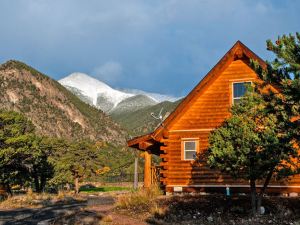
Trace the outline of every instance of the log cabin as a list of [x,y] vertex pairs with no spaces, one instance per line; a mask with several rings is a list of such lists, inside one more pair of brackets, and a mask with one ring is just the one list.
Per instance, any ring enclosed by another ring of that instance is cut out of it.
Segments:
[[[151,168],[151,158],[152,154],[157,155],[161,158],[160,169],[160,181],[166,193],[179,192],[223,192],[229,186],[233,192],[247,192],[249,189],[249,182],[242,180],[234,180],[230,176],[219,171],[211,169],[207,164],[204,156],[208,146],[208,139],[211,131],[221,125],[224,120],[230,116],[230,109],[232,105],[237,103],[243,96],[246,89],[244,84],[251,82],[260,81],[254,70],[249,66],[251,59],[256,61],[263,67],[267,66],[265,62],[242,43],[238,41],[234,45],[208,73],[198,84],[182,101],[172,113],[152,133],[141,136],[128,141],[128,146],[143,151],[145,160],[144,169],[144,186],[149,188],[153,180],[153,176]],[[277,181],[274,180],[269,184],[267,192],[282,193],[300,193],[300,175],[295,175],[288,179]],[[197,154],[197,160],[194,159]],[[257,187],[262,186],[259,183]]]

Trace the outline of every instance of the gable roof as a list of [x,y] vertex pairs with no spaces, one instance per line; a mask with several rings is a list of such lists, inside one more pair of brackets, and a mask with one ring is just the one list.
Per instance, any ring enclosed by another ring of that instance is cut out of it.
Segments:
[[138,137],[128,141],[128,146],[138,148],[136,145],[139,141],[159,141],[164,136],[163,131],[168,129],[178,117],[184,113],[187,108],[186,106],[191,103],[205,91],[209,86],[234,60],[241,59],[252,60],[256,61],[264,68],[266,67],[266,63],[246,46],[241,42],[237,41],[233,46],[219,61],[206,75],[195,87],[183,100],[169,116],[165,120],[163,123],[163,126],[160,126],[155,130],[151,133],[143,136]]

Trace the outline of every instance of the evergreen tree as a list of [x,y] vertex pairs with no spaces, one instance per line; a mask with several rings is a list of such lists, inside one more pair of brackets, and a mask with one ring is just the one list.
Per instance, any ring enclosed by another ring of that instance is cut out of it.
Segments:
[[[275,175],[279,178],[286,177],[298,171],[293,159],[298,156],[297,151],[294,147],[289,134],[282,133],[282,121],[279,121],[276,115],[268,110],[267,105],[262,95],[249,86],[248,92],[245,97],[241,100],[239,104],[234,105],[231,110],[232,116],[223,123],[223,125],[211,133],[209,140],[210,145],[208,161],[209,165],[229,174],[234,178],[238,178],[250,181],[251,200],[253,213],[260,209],[261,199],[273,175]],[[256,190],[257,181],[264,182],[257,197]]]
[[267,49],[275,54],[275,59],[271,62],[267,62],[267,68],[262,68],[257,62],[253,62],[252,66],[256,71],[259,77],[265,82],[260,86],[271,85],[278,90],[262,93],[265,100],[268,104],[268,110],[272,111],[280,120],[284,121],[285,131],[293,135],[294,139],[296,145],[300,146],[300,79],[300,34],[296,32],[296,35],[287,35],[279,36],[277,41],[274,43],[270,40],[267,41]]
[[52,150],[51,139],[35,135],[34,131],[34,127],[30,120],[26,119],[22,114],[10,111],[0,111],[0,171],[1,173],[0,182],[4,184],[10,192],[10,184],[19,184],[22,186],[26,183],[34,181],[35,191],[42,192],[46,184],[47,180],[53,176],[53,167],[48,160],[48,157]]
[[[250,180],[253,213],[255,213],[256,200],[259,209],[261,202],[261,198],[267,187],[272,176],[276,176],[277,179],[286,177],[292,174],[299,173],[300,111],[300,36],[297,32],[296,37],[292,35],[279,37],[275,43],[267,40],[267,49],[275,53],[276,57],[271,63],[267,62],[267,66],[263,68],[256,62],[252,62],[252,65],[263,82],[255,84],[254,87],[239,104],[232,107],[232,117],[226,120],[222,126],[211,134],[210,139],[210,155],[208,161],[210,165],[228,173],[235,178],[239,178]],[[263,180],[264,184],[260,191],[257,199],[256,196],[256,180]]]
[[31,165],[27,162],[31,155],[31,148],[33,144],[35,137],[34,133],[34,128],[33,124],[22,115],[18,113],[10,111],[0,111],[0,182],[5,185],[10,193],[10,184],[18,184],[23,185],[25,181],[30,180],[28,169]]
[[32,146],[31,149],[31,154],[29,158],[28,159],[28,165],[29,163],[30,167],[28,170],[30,176],[33,180],[36,192],[42,192],[44,189],[48,180],[53,177],[54,173],[53,165],[50,163],[49,158],[53,151],[53,145],[52,140],[51,138],[41,137],[36,136]]
[[72,179],[75,187],[75,194],[79,193],[79,183],[82,179],[90,177],[98,171],[101,167],[101,162],[99,152],[99,150],[96,145],[87,140],[83,140],[71,143],[61,140],[57,143],[57,147],[56,151],[52,157],[52,161],[55,166],[55,175],[54,179],[57,183],[62,182],[60,183],[68,182]]

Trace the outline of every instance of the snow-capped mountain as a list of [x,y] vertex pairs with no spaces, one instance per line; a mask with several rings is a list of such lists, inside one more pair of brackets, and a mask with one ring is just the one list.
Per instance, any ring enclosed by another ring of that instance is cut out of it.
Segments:
[[145,95],[151,98],[155,101],[159,103],[165,101],[175,102],[176,101],[180,98],[168,95],[165,95],[157,93],[147,92],[141,90],[135,89],[116,89],[122,91],[126,93],[137,95]]
[[76,95],[82,100],[86,102],[99,108],[105,112],[110,113],[119,113],[127,111],[133,111],[147,106],[151,106],[159,103],[165,101],[169,101],[173,102],[179,99],[171,96],[154,93],[148,93],[140,90],[122,89],[114,89],[103,82],[96,79],[86,74],[82,73],[73,73],[68,76],[58,81]]
[[73,73],[68,76],[58,81],[63,85],[76,88],[82,92],[82,94],[83,94],[92,99],[93,104],[95,105],[97,104],[97,100],[99,96],[102,96],[112,103],[114,103],[114,107],[115,106],[120,102],[126,98],[133,96],[133,94],[130,94],[119,91],[112,88],[106,84],[102,82],[83,73]]

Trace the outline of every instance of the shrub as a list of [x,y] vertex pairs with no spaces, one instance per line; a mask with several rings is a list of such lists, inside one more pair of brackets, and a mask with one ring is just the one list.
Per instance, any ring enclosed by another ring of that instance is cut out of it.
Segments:
[[148,188],[143,188],[136,191],[119,196],[116,204],[117,208],[138,211],[146,211],[150,212],[153,208],[157,208],[157,199],[162,193],[160,189],[157,185],[153,185],[152,187]]

